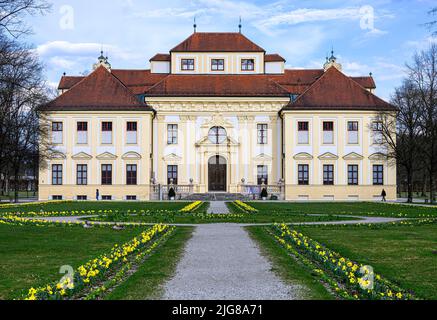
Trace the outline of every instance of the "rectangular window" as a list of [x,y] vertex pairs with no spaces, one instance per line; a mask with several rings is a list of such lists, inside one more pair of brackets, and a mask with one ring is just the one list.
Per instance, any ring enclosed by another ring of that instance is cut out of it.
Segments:
[[242,59],[241,62],[241,70],[244,71],[254,71],[254,59]]
[[177,185],[178,183],[178,166],[176,165],[168,165],[167,168],[167,181],[169,185],[173,183],[173,184]]
[[82,201],[83,201],[87,200],[87,196],[85,195],[78,195],[77,198],[77,200]]
[[87,185],[87,165],[85,164],[78,164],[77,167],[77,185]]
[[268,144],[268,138],[267,134],[268,126],[267,124],[259,124],[257,125],[258,133],[258,144]]
[[77,122],[77,144],[87,144],[88,128],[88,123],[86,122]]
[[358,169],[358,165],[348,165],[348,185],[358,185],[359,183],[358,176],[359,178]]
[[334,142],[334,124],[331,120],[330,122],[323,122],[323,143],[326,144],[333,144]]
[[112,165],[110,164],[103,164],[101,167],[101,184],[104,185],[112,185]]
[[184,71],[190,71],[194,70],[194,59],[181,59],[181,69]]
[[168,124],[167,127],[167,138],[168,142],[166,142],[170,145],[179,143],[178,142],[178,125],[174,124]]
[[55,144],[62,144],[63,142],[63,123],[61,122],[52,122],[52,143]]
[[129,144],[137,144],[137,122],[127,122],[127,128],[126,143]]
[[135,195],[127,195],[126,198],[126,200],[130,201],[137,200],[137,196]]
[[334,185],[334,166],[332,165],[324,165],[323,168],[323,184],[326,185]]
[[298,144],[308,144],[309,142],[309,123],[307,122],[298,122]]
[[102,200],[104,200],[108,201],[112,200],[112,196],[110,195],[102,195]]
[[382,165],[373,165],[373,185],[383,185],[384,183],[384,166]]
[[348,143],[351,144],[358,144],[358,133],[359,123],[356,121],[349,121],[348,124]]
[[268,185],[268,166],[264,165],[258,165],[257,168],[257,179],[258,185],[264,184]]
[[62,177],[63,175],[63,166],[60,164],[55,164],[53,165],[52,166],[52,185],[62,185],[63,183]]
[[214,71],[224,71],[224,59],[212,59],[211,62],[211,70]]
[[309,185],[309,165],[298,165],[298,184],[301,185]]
[[129,185],[136,185],[137,183],[137,165],[127,165],[126,168],[126,184]]
[[101,123],[102,135],[102,144],[112,144],[112,134],[113,126],[112,122],[103,122]]
[[373,139],[375,144],[381,144],[383,141],[383,133],[382,135],[383,129],[383,123],[379,121],[376,121],[372,123]]
[[52,200],[63,200],[63,196],[61,195],[53,195],[52,198]]

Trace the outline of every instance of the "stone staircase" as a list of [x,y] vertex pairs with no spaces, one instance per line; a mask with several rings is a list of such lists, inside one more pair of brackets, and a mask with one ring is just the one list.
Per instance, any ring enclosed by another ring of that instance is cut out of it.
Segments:
[[181,200],[198,201],[196,200],[203,201],[224,201],[247,200],[251,200],[251,198],[246,196],[242,194],[234,193],[236,194],[228,193],[195,193],[182,198]]

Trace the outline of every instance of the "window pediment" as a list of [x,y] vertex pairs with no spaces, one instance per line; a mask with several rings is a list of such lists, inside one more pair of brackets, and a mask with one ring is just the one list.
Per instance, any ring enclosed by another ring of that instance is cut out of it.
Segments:
[[375,160],[378,161],[383,160],[387,160],[387,156],[382,153],[375,153],[369,156],[370,161],[371,160]]
[[84,152],[80,152],[72,156],[72,159],[75,160],[88,160],[92,159],[92,156]]
[[338,156],[332,153],[328,152],[327,152],[323,154],[318,157],[321,160],[338,160]]
[[105,152],[101,154],[96,157],[99,160],[116,160],[117,158],[117,156],[109,152]]
[[179,156],[174,153],[170,153],[172,154],[167,155],[162,158],[165,162],[165,163],[170,164],[176,164],[181,162],[182,161],[182,157]]
[[303,152],[296,154],[293,158],[296,160],[312,160],[313,158],[313,156],[311,154]]
[[357,153],[353,152],[352,152],[348,154],[343,157],[344,160],[362,160],[364,157],[361,155]]
[[129,152],[125,153],[122,157],[123,160],[139,160],[143,157],[141,155],[136,152]]
[[58,159],[66,159],[66,155],[64,153],[60,152],[53,152],[50,156],[50,158],[55,160]]

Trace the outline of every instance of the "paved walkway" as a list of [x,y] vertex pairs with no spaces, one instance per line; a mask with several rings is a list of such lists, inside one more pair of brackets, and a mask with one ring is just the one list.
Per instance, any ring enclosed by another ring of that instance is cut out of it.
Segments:
[[287,285],[276,275],[271,270],[272,266],[266,258],[262,256],[259,249],[244,229],[237,225],[219,224],[197,225],[192,238],[187,243],[183,257],[179,263],[174,277],[166,283],[163,299],[174,300],[198,300],[202,299],[211,300],[265,300],[280,299],[287,300],[302,298],[301,287],[297,285]]
[[229,210],[224,201],[212,201],[210,202],[209,203],[209,207],[207,213],[214,214],[226,214],[230,213]]

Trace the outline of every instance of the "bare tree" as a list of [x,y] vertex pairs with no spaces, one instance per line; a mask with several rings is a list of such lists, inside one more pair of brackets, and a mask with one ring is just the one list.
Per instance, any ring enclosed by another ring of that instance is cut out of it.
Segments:
[[24,17],[27,15],[43,14],[47,12],[51,8],[51,4],[44,0],[0,0],[0,30],[6,32],[15,38],[19,37],[20,35],[29,33],[31,31],[28,27],[24,22]]
[[422,139],[419,145],[421,156],[422,154],[426,165],[428,176],[428,186],[430,190],[430,198],[433,202],[435,198],[435,185],[434,180],[436,176],[437,166],[437,45],[433,44],[426,50],[416,54],[412,63],[408,65],[408,79],[416,89],[418,102],[421,109],[420,130],[421,128]]
[[[425,24],[426,28],[427,26],[433,34],[433,35],[437,35],[437,31],[436,28],[437,24],[437,20],[433,20],[426,23]],[[430,15],[435,17],[436,15],[437,17],[437,7],[433,8],[427,13]]]
[[43,159],[47,157],[50,146],[46,145],[47,127],[39,124],[45,122],[38,113],[38,107],[47,101],[48,97],[46,86],[42,73],[42,67],[33,51],[27,47],[0,35],[0,168],[4,177],[13,177],[15,182],[15,199],[18,200],[18,187],[19,175],[25,164],[35,160],[38,154]]
[[420,168],[420,162],[416,161],[419,148],[418,142],[421,135],[421,128],[420,121],[422,117],[421,113],[422,111],[419,104],[417,91],[413,83],[406,79],[402,85],[396,89],[390,102],[399,109],[396,115],[391,112],[380,112],[378,116],[379,120],[381,137],[386,156],[390,159],[395,160],[397,163],[405,172],[407,184],[407,200],[410,204],[413,200],[413,183],[414,173]]

